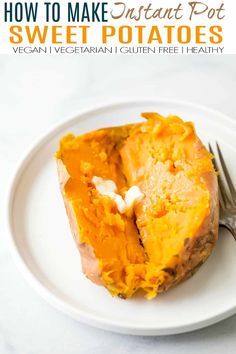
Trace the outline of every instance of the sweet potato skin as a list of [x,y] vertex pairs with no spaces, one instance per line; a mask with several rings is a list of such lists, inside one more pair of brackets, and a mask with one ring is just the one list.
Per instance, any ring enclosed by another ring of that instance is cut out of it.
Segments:
[[70,177],[65,166],[64,165],[61,159],[57,159],[57,168],[60,187],[61,193],[62,194],[71,230],[73,236],[80,253],[81,259],[82,270],[85,275],[93,282],[98,285],[103,285],[101,276],[101,272],[98,265],[98,262],[94,254],[92,247],[88,244],[80,242],[79,232],[79,228],[73,208],[71,202],[67,197],[64,192],[64,188]]
[[[217,241],[218,235],[219,210],[217,177],[215,172],[211,171],[203,174],[201,177],[205,184],[210,196],[210,213],[205,219],[194,237],[186,238],[181,252],[172,259],[170,263],[163,270],[165,273],[165,280],[157,287],[157,293],[162,293],[182,281],[192,276],[197,270],[206,260],[210,256]],[[98,261],[95,256],[92,247],[88,244],[80,242],[79,230],[79,226],[76,219],[71,202],[65,194],[64,188],[70,177],[61,159],[57,157],[57,166],[61,192],[63,197],[72,233],[80,252],[82,268],[83,272],[90,280],[99,285],[104,285]],[[196,147],[200,158],[203,151],[204,147],[199,139]]]

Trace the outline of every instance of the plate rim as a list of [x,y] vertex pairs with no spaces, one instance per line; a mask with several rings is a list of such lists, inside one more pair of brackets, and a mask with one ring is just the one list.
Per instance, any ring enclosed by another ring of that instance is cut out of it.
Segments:
[[6,211],[5,219],[6,233],[8,248],[17,267],[23,276],[35,291],[47,302],[55,308],[74,319],[81,322],[94,327],[114,332],[135,335],[171,335],[180,333],[184,333],[202,328],[218,322],[236,313],[236,304],[227,310],[197,322],[171,326],[158,326],[150,325],[150,326],[121,324],[100,317],[75,308],[60,298],[46,287],[40,281],[27,265],[22,256],[15,241],[12,219],[12,208],[14,204],[14,196],[18,182],[19,182],[25,167],[30,161],[33,156],[44,144],[50,137],[55,135],[66,126],[82,119],[84,115],[88,115],[94,113],[99,110],[106,110],[115,107],[134,104],[170,104],[181,105],[198,110],[201,110],[217,116],[236,125],[235,119],[219,111],[200,104],[182,100],[175,100],[163,98],[137,97],[128,97],[130,98],[105,101],[88,108],[81,109],[67,116],[60,122],[52,125],[46,132],[42,134],[26,149],[13,170],[7,190],[4,210]]

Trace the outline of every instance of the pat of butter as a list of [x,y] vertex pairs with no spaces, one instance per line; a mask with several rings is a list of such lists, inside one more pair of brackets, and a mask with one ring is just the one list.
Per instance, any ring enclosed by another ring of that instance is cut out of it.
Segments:
[[104,196],[108,196],[110,198],[116,203],[118,210],[121,214],[126,213],[132,214],[134,206],[134,205],[144,197],[144,195],[141,191],[138,186],[133,186],[126,192],[125,197],[123,200],[122,196],[117,193],[117,187],[113,180],[104,180],[104,179],[100,177],[95,176],[92,178],[92,182],[99,193],[100,194]]

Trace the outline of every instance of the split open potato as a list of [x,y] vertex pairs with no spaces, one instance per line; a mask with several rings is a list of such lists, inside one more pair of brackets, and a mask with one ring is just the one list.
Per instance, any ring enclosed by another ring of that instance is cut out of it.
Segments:
[[212,162],[212,157],[197,137],[192,123],[182,121],[179,117],[171,116],[165,118],[156,113],[143,113],[145,122],[117,127],[101,129],[80,136],[66,135],[60,142],[60,146],[56,155],[60,185],[72,231],[80,251],[83,271],[90,280],[107,288],[112,295],[124,298],[131,297],[137,290],[142,289],[150,299],[191,276],[210,255],[216,243],[218,235],[218,197],[217,178]]

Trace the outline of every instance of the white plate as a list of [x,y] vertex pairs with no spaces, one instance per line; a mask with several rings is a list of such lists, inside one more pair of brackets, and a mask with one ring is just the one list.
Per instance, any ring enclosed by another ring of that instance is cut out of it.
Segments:
[[124,301],[118,298],[112,298],[104,288],[94,285],[81,273],[80,256],[70,232],[62,198],[59,191],[54,153],[57,149],[59,138],[69,132],[80,134],[101,127],[123,124],[139,120],[139,113],[145,111],[156,111],[166,115],[171,113],[179,115],[185,120],[194,121],[199,135],[205,142],[217,140],[221,145],[232,175],[236,175],[235,165],[236,147],[235,137],[236,129],[236,121],[214,111],[191,104],[164,100],[138,100],[111,104],[82,112],[75,117],[56,127],[38,141],[21,162],[14,176],[8,199],[8,217],[10,248],[18,264],[30,283],[47,301],[60,310],[78,320],[100,328],[128,334],[159,335],[179,333],[197,329],[216,322],[236,312],[236,245],[233,239],[226,231],[220,230],[220,239],[214,253],[193,277],[165,294],[151,301],[139,297]]

